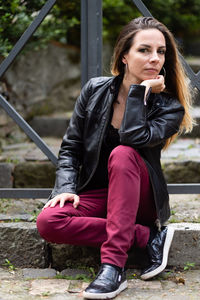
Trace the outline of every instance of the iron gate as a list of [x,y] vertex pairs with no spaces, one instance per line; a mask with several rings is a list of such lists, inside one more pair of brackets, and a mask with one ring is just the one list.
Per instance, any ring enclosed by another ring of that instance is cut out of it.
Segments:
[[[101,76],[102,72],[102,0],[81,0],[81,81],[82,87],[90,78],[94,77]],[[34,33],[52,8],[56,2],[56,0],[48,0],[32,23],[27,29],[18,41],[9,54],[0,65],[0,80],[4,74],[18,55],[22,50],[30,38]],[[0,93],[0,105],[5,111],[48,158],[55,166],[57,163],[57,158],[44,141],[40,137],[7,101]],[[47,198],[51,192],[51,189],[43,188],[26,188],[22,189],[16,188],[0,188],[0,198]],[[169,193],[174,194],[200,194],[200,183],[197,184],[168,184]],[[200,70],[196,75],[181,55],[179,54],[192,85],[200,91]],[[152,16],[150,12],[141,0],[132,0],[133,3],[144,16]]]

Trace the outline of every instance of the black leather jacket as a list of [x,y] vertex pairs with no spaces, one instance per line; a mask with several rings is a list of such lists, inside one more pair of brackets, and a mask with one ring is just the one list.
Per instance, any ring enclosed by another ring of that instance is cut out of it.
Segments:
[[[50,197],[51,199],[58,194],[66,192],[73,193],[78,193],[90,180],[97,166],[102,142],[106,126],[109,120],[112,104],[118,90],[121,81],[120,77],[98,77],[90,80],[83,88],[75,106],[74,112],[67,130],[64,136],[59,154],[55,186]],[[179,101],[175,99],[168,94],[164,93],[157,94],[149,93],[147,101],[147,105],[144,105],[144,98],[145,86],[139,85],[131,85],[128,96],[123,120],[119,132],[121,145],[128,145],[138,150],[145,161],[147,165],[153,189],[157,212],[160,223],[162,224],[168,219],[170,214],[169,205],[169,198],[166,185],[161,168],[160,161],[161,150],[166,140],[178,131],[184,114],[184,110]]]

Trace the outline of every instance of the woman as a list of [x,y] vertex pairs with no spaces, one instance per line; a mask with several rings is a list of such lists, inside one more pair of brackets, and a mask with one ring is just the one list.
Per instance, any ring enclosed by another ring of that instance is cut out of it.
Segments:
[[74,112],[60,149],[55,186],[49,200],[37,220],[38,229],[42,237],[50,242],[68,244],[94,246],[101,247],[101,265],[100,270],[95,279],[83,293],[84,298],[99,299],[113,298],[127,287],[127,283],[124,268],[127,258],[127,252],[132,245],[143,248],[147,247],[150,260],[150,265],[142,271],[141,279],[148,279],[163,271],[166,266],[168,254],[173,235],[173,230],[163,226],[170,214],[168,194],[166,184],[161,170],[160,159],[161,150],[169,145],[179,132],[192,130],[192,119],[189,113],[190,103],[190,96],[185,75],[178,57],[176,45],[173,36],[165,26],[153,18],[149,17],[141,17],[133,20],[124,27],[118,38],[114,52],[112,67],[113,77],[103,77],[91,79],[83,88],[75,106]]

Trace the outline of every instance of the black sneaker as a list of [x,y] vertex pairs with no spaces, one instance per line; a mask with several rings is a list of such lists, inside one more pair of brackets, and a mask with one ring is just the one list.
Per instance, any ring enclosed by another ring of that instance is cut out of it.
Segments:
[[115,297],[116,296],[127,287],[127,285],[126,274],[124,270],[121,271],[113,266],[108,264],[102,264],[100,269],[96,277],[93,282],[92,281],[83,293],[83,297],[89,299],[110,299]]
[[163,226],[161,231],[158,231],[155,236],[151,242],[147,244],[147,249],[151,264],[146,268],[142,271],[141,276],[142,279],[145,280],[149,279],[155,276],[163,271],[167,265],[169,251],[172,241],[174,233],[174,228],[170,227],[165,227]]

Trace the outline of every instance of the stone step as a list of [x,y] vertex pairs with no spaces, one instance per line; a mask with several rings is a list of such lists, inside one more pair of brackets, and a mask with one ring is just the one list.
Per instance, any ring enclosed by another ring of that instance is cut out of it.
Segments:
[[162,152],[161,160],[162,166],[167,183],[200,183],[200,141],[198,138],[194,139],[188,138],[183,139],[178,137],[177,141],[172,144],[167,150]]
[[[3,147],[3,151],[0,158],[0,188],[10,188],[14,187],[19,188],[50,188],[54,186],[55,176],[55,167],[34,143],[25,143],[21,144],[9,145]],[[200,183],[200,139],[182,138],[178,138],[176,142],[171,145],[166,151],[162,152],[161,162],[166,179],[168,183]],[[57,157],[60,146],[61,139],[44,138],[46,143],[55,154]]]
[[[62,114],[58,114],[50,116],[40,116],[34,117],[34,119],[29,123],[36,132],[42,137],[60,137],[62,138],[64,134],[69,123],[70,118],[72,114],[72,112],[67,112],[69,113]],[[189,137],[193,137],[191,138],[199,137],[200,139],[200,107],[196,106],[193,108],[193,112],[192,112],[197,124],[193,129],[194,130],[190,133],[186,135]],[[199,104],[200,106],[200,102],[199,100]]]
[[37,132],[39,136],[44,137],[63,137],[64,134],[69,123],[70,117],[71,119],[72,112],[68,112],[64,113],[59,113],[49,116],[37,116],[32,119],[29,123],[32,128]]
[[[38,234],[35,223],[20,222],[18,223],[0,223],[0,242],[1,246],[0,251],[0,264],[3,265],[7,259],[14,267],[37,268],[45,268],[51,266],[57,270],[61,270],[72,267],[72,268],[83,267],[97,267],[100,263],[99,249],[90,247],[80,246],[65,245],[47,244]],[[183,268],[187,263],[193,263],[196,269],[200,267],[199,253],[200,251],[200,224],[188,223],[176,223],[168,225],[175,229],[175,233],[169,255],[168,267],[179,267]],[[127,265],[128,268],[139,267],[144,267],[148,262],[147,253],[138,249],[130,249]]]

